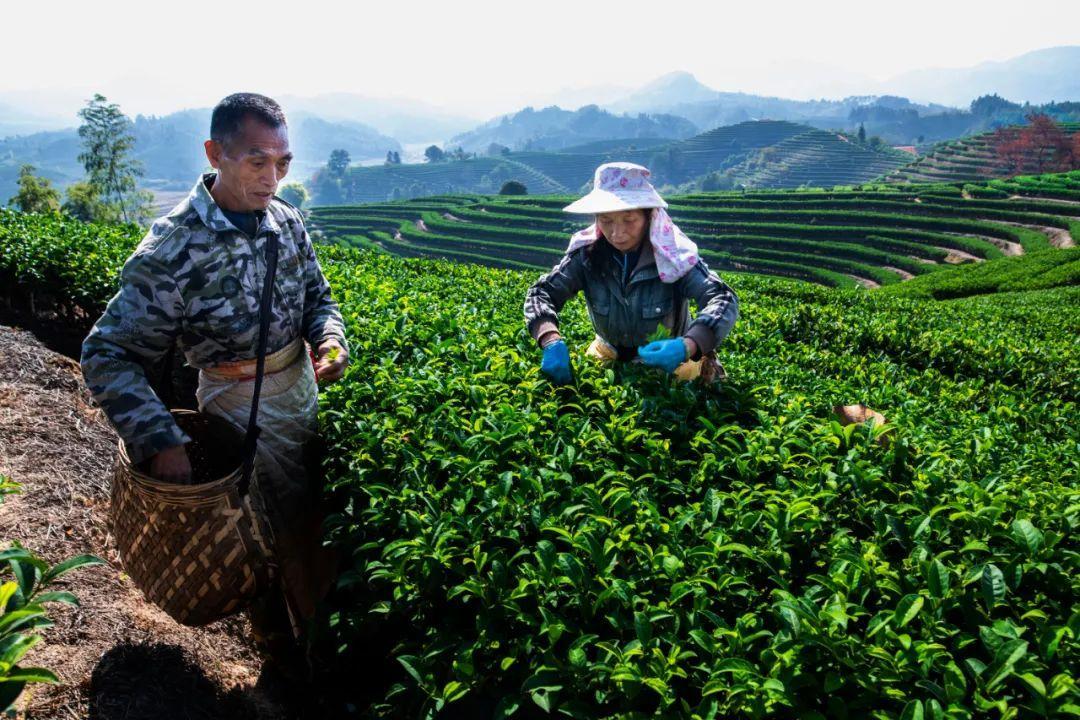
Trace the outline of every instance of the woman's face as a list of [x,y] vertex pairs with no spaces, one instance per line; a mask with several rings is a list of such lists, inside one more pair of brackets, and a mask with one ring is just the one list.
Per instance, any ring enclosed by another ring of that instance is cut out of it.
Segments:
[[637,249],[645,238],[648,226],[646,210],[636,209],[597,215],[596,219],[599,229],[611,245],[621,252],[631,252]]

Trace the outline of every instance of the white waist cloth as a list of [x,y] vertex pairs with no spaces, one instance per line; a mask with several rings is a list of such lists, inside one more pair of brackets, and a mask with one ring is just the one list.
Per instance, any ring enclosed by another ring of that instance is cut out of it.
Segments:
[[[304,464],[304,446],[317,433],[318,397],[316,380],[309,356],[301,351],[285,369],[264,376],[257,422],[261,430],[256,458],[257,488],[267,505],[278,541],[282,541],[280,523],[307,507],[310,488]],[[196,394],[200,411],[222,417],[245,433],[250,413],[255,381],[223,378],[201,369]]]

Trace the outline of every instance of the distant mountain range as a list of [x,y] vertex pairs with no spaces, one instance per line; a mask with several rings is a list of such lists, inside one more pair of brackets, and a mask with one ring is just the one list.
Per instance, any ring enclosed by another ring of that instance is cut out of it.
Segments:
[[879,90],[883,93],[901,95],[917,100],[964,106],[979,95],[996,94],[1016,102],[1036,104],[1069,101],[1080,101],[1080,46],[1063,46],[1035,51],[1001,62],[989,62],[966,68],[938,68],[908,72],[883,83]]
[[[134,157],[144,165],[143,186],[158,190],[186,190],[207,166],[203,145],[210,123],[211,109],[183,110],[163,117],[137,116],[132,124],[135,141]],[[347,150],[352,158],[384,157],[388,151],[402,152],[402,145],[396,140],[362,123],[346,120],[332,121],[297,111],[290,118],[290,140],[296,159],[293,168],[293,179],[303,181],[326,162],[332,150],[339,148]],[[68,128],[0,139],[0,205],[15,192],[19,168],[26,163],[34,165],[39,174],[63,187],[83,177],[85,171],[77,159],[81,150],[76,128]]]
[[[638,140],[638,147],[676,141],[716,128],[762,119],[789,121],[823,129],[853,132],[861,125],[891,145],[926,145],[1021,121],[1028,109],[1019,105],[997,107],[992,113],[975,114],[966,110],[973,98],[994,93],[1016,102],[1080,101],[1080,45],[1039,50],[1002,62],[985,63],[968,68],[924,70],[907,73],[882,83],[837,71],[830,87],[864,87],[865,92],[834,100],[799,100],[714,90],[684,71],[666,75],[635,89],[604,87],[568,89],[537,100],[563,102],[563,107],[536,105],[483,122],[417,100],[372,97],[351,93],[279,97],[289,117],[296,158],[294,176],[304,181],[325,162],[331,150],[344,147],[355,162],[379,163],[389,150],[416,159],[428,143],[484,154],[494,144],[516,151],[560,151],[572,147]],[[43,175],[64,186],[82,176],[73,108],[62,114],[73,99],[0,92],[0,175],[0,204],[14,192],[14,180],[22,163],[33,163]],[[209,124],[209,109],[195,109],[159,116],[139,116],[134,120],[138,156],[146,167],[146,186],[158,189],[182,189],[206,165],[201,146]],[[788,70],[793,82],[807,73],[825,75],[821,68],[808,64]],[[1055,106],[1054,112],[1063,119],[1076,119],[1080,105]]]
[[[1004,61],[986,62],[963,68],[930,68],[910,71],[880,82],[845,68],[830,67],[811,62],[762,63],[756,69],[724,83],[729,91],[735,89],[744,91],[769,86],[773,92],[755,94],[795,98],[830,98],[891,95],[906,97],[919,104],[965,107],[975,98],[987,94],[997,94],[1019,103],[1039,104],[1080,100],[1080,46],[1073,45],[1035,50]],[[722,93],[699,83],[686,73],[677,73],[657,80],[614,101],[600,104],[614,111],[648,112],[671,111],[679,105],[714,101]]]
[[511,115],[505,115],[482,125],[474,130],[452,137],[446,144],[451,148],[460,147],[469,152],[486,152],[493,143],[514,150],[538,150],[557,151],[572,146],[619,138],[647,138],[680,139],[690,137],[698,132],[698,127],[687,119],[669,114],[615,115],[594,105],[588,105],[573,112],[554,107],[537,110],[530,107]]

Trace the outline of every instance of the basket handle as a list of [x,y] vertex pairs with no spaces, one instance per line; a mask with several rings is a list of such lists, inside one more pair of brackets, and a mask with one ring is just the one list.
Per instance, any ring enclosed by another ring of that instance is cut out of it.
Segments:
[[242,473],[237,488],[241,498],[248,493],[257,450],[257,441],[261,431],[257,423],[258,409],[264,370],[270,322],[270,307],[276,274],[279,242],[276,233],[271,233],[267,236],[266,257],[266,275],[260,301],[260,321],[254,386],[252,404],[244,445]]

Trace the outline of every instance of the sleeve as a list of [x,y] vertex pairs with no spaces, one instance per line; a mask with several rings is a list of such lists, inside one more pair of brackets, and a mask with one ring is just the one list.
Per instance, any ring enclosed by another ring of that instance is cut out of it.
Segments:
[[343,320],[337,302],[332,298],[331,289],[321,269],[311,241],[306,230],[301,225],[299,250],[304,260],[305,291],[302,330],[303,335],[313,348],[317,348],[323,341],[334,338],[348,351]]
[[704,260],[700,260],[690,272],[678,281],[682,286],[680,290],[683,296],[694,299],[698,306],[698,314],[685,333],[686,337],[693,339],[698,346],[700,355],[709,354],[729,334],[738,317],[738,298],[734,291],[714,272],[710,270]]
[[524,304],[524,315],[527,330],[536,341],[545,333],[558,329],[558,314],[566,302],[584,287],[584,271],[583,259],[580,252],[565,255],[559,263],[548,273],[539,278],[527,291]]
[[139,463],[167,448],[190,442],[191,438],[178,427],[167,408],[151,387],[146,370],[162,360],[178,337],[182,326],[183,300],[175,282],[165,267],[148,254],[137,252],[127,260],[121,272],[121,288],[109,302],[104,313],[83,342],[80,362],[89,390],[125,443],[132,463]]

